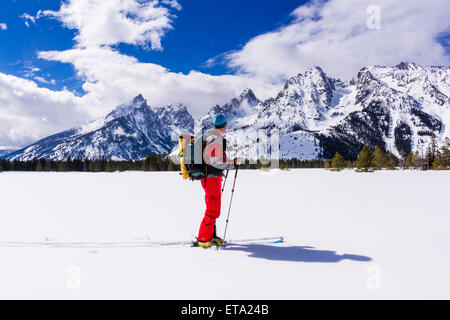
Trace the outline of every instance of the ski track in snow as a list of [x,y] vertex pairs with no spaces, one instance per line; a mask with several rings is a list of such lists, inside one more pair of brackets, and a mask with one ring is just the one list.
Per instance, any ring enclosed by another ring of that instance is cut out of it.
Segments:
[[[151,247],[157,247],[180,246],[178,247],[192,246],[193,240],[189,241],[141,241],[119,242],[67,242],[45,241],[36,242],[14,241],[7,242],[7,241],[0,242],[0,247],[15,248],[34,248],[32,247],[41,248],[74,248],[78,249],[89,248],[128,248]],[[270,244],[281,243],[285,242],[284,237],[260,237],[262,238],[246,239],[227,240],[226,245],[227,246],[246,244],[258,244],[265,243]]]

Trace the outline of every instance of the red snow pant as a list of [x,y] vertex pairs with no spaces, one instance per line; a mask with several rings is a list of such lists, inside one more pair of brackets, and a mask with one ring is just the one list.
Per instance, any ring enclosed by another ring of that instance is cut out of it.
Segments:
[[205,191],[205,200],[206,206],[205,215],[201,223],[198,238],[198,240],[204,242],[211,241],[215,232],[215,227],[216,219],[220,216],[221,208],[221,183],[222,177],[221,176],[217,177],[207,177],[207,182],[204,178],[201,181],[202,186]]

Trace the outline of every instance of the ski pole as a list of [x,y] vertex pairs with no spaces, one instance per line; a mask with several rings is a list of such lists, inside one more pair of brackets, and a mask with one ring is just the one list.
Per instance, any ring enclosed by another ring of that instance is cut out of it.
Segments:
[[228,169],[226,172],[226,173],[223,186],[221,192],[222,195],[225,188],[226,183],[229,171]]
[[231,192],[231,197],[229,206],[228,211],[227,219],[226,220],[226,225],[223,240],[224,241],[223,243],[225,244],[225,239],[228,225],[230,214],[231,207],[234,193],[236,180],[238,171],[238,166],[236,166],[235,175],[233,185]]

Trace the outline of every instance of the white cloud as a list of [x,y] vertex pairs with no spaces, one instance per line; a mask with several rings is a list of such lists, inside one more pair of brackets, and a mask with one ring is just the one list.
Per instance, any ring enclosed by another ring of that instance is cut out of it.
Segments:
[[33,78],[35,75],[35,73],[41,71],[41,69],[37,67],[34,66],[28,62],[26,62],[24,67],[22,73],[26,78]]
[[56,81],[53,79],[48,80],[42,77],[38,76],[35,76],[32,78],[40,82],[45,84],[49,84],[53,85],[56,84]]
[[[152,50],[162,50],[161,39],[168,29],[172,28],[171,23],[173,16],[168,8],[164,6],[157,0],[144,2],[137,0],[71,0],[63,2],[61,8],[57,11],[46,10],[42,12],[41,16],[53,17],[61,21],[67,28],[79,30],[75,38],[79,47],[88,47],[106,45],[114,45],[120,43],[124,43],[145,46],[150,42]],[[182,8],[176,1],[164,1],[162,2],[172,7]]]
[[25,13],[19,16],[24,20],[25,25],[28,27],[30,27],[30,22],[34,24],[36,24],[36,19],[40,17],[41,15],[41,11],[38,11],[36,17],[29,15],[31,14]]
[[123,54],[110,47],[118,43],[129,43],[141,46],[150,41],[152,49],[158,50],[162,49],[160,41],[165,32],[171,28],[171,20],[174,16],[169,9],[182,10],[181,6],[175,0],[166,0],[146,2],[131,0],[113,0],[109,1],[93,0],[70,0],[57,11],[43,11],[40,15],[59,19],[68,27],[78,29],[75,39],[77,44],[72,50],[39,52],[38,57],[43,59],[73,64],[78,76],[85,81],[83,88],[87,93],[82,99],[89,107],[87,111],[94,118],[101,116],[110,111],[113,106],[128,100],[141,91],[152,105],[157,105],[182,102],[188,105],[194,116],[199,116],[213,105],[230,99],[248,86],[252,86],[256,92],[261,91],[264,98],[275,93],[274,86],[246,76],[213,76],[195,71],[185,74],[171,72],[159,65],[140,62],[134,58]]
[[40,52],[39,57],[48,60],[59,61],[65,63],[71,63],[78,72],[78,76],[86,80],[82,88],[88,93],[83,98],[83,102],[90,107],[86,111],[94,118],[99,117],[110,111],[112,107],[130,99],[139,93],[143,94],[151,105],[159,105],[182,102],[188,105],[194,116],[199,116],[215,104],[221,103],[235,96],[248,86],[254,88],[256,93],[260,92],[264,95],[273,95],[280,88],[262,82],[257,79],[244,76],[225,75],[221,76],[214,76],[195,71],[186,74],[170,72],[166,69],[156,64],[140,62],[136,59],[122,54],[117,51],[107,47],[94,47],[85,49],[77,48],[71,50]]
[[0,73],[0,145],[12,147],[18,147],[23,146],[47,135],[61,131],[84,122],[89,118],[82,108],[81,98],[75,96],[70,92],[65,90],[61,91],[56,91],[40,88],[33,81],[6,74]]
[[182,10],[182,6],[175,0],[162,0],[161,2],[164,4],[168,5],[177,10]]
[[[296,9],[293,13],[294,22],[275,31],[260,35],[252,39],[241,50],[227,54],[228,66],[235,68],[238,72],[273,81],[283,79],[314,65],[322,66],[326,72],[338,77],[350,78],[356,74],[359,69],[365,66],[379,64],[392,65],[406,60],[425,65],[449,64],[449,57],[445,55],[445,50],[436,38],[440,33],[450,33],[450,20],[448,14],[450,10],[450,2],[445,0],[410,0],[406,1],[398,0],[331,0],[327,1],[313,1]],[[380,29],[369,29],[366,24],[373,10],[366,11],[372,5],[380,7]]]
[[4,30],[3,31],[7,30],[7,24],[5,23],[0,23],[0,30]]

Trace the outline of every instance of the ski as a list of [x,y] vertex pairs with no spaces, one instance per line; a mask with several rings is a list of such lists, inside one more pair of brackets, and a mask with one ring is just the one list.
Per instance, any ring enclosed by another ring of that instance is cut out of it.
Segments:
[[[142,241],[108,242],[69,242],[49,241],[27,242],[14,241],[8,242],[0,242],[0,247],[19,248],[41,247],[44,248],[126,248],[149,247],[181,246],[194,246],[196,240],[190,240],[186,241]],[[284,243],[284,237],[261,237],[263,238],[241,239],[226,241],[223,246],[244,244],[251,243]]]
[[238,245],[249,244],[260,243],[264,243],[271,244],[269,243],[275,244],[282,243],[286,242],[283,236],[279,236],[281,237],[268,237],[262,238],[242,239],[226,241],[225,242],[223,246],[224,248],[228,245]]

